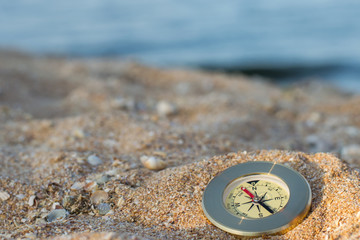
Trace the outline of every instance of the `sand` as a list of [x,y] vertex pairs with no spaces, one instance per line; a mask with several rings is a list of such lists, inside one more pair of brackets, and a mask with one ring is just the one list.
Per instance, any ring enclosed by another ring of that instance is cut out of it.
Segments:
[[[214,176],[230,166],[248,161],[275,161],[289,166],[303,174],[310,184],[313,192],[312,208],[304,221],[284,235],[263,236],[270,239],[359,239],[360,233],[359,167],[360,163],[360,96],[343,93],[312,80],[305,84],[284,88],[270,84],[262,79],[178,69],[164,70],[147,67],[136,63],[107,59],[76,60],[57,58],[41,58],[13,52],[0,52],[0,237],[7,239],[21,238],[98,239],[235,239],[235,237],[213,226],[206,218],[201,209],[201,198],[206,185]],[[99,212],[98,205],[91,203],[95,191],[104,191],[108,195],[102,202],[111,209],[104,215]],[[166,163],[165,169],[156,171],[145,168],[141,161],[143,157],[160,159]],[[48,215],[56,209],[66,209],[64,218],[49,222]],[[88,161],[90,155],[98,156],[99,161]]]

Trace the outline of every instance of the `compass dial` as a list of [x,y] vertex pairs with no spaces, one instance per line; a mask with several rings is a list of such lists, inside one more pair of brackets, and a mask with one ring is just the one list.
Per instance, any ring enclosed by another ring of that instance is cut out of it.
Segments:
[[254,218],[263,218],[274,214],[282,210],[289,200],[289,190],[287,186],[283,181],[276,177],[271,175],[266,175],[257,174],[239,178],[232,182],[224,191],[224,204],[227,210],[232,214],[239,217]]

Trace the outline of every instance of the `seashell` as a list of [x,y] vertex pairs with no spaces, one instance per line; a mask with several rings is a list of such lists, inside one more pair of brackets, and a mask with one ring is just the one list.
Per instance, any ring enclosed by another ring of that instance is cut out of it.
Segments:
[[35,220],[35,224],[40,225],[45,225],[46,223],[45,219],[43,218],[36,218]]
[[164,169],[167,165],[166,162],[160,159],[153,156],[142,156],[140,159],[143,166],[151,170],[160,170]]
[[85,137],[85,133],[82,129],[76,128],[72,133],[74,137],[81,139]]
[[7,192],[3,191],[0,191],[0,199],[3,201],[5,201],[10,198],[10,196]]
[[80,190],[85,186],[85,182],[76,182],[69,188],[72,190]]
[[53,210],[48,214],[46,218],[47,222],[52,222],[56,220],[57,221],[62,220],[67,217],[68,214],[66,210],[64,209],[55,209]]
[[87,159],[88,163],[93,166],[96,166],[102,164],[103,162],[101,159],[94,154],[92,155],[90,155]]
[[121,196],[121,198],[120,196],[117,202],[117,206],[119,207],[121,207],[125,204],[125,200],[124,197]]
[[15,198],[19,198],[17,199],[21,200],[25,198],[25,195],[23,194],[19,194],[15,196],[17,197]]
[[36,202],[36,197],[37,196],[34,195],[30,196],[30,197],[28,201],[28,205],[30,206],[34,206]]
[[91,203],[95,205],[105,201],[108,199],[108,193],[104,192],[106,191],[100,190],[95,191],[91,196],[90,199]]
[[95,181],[91,181],[89,182],[84,186],[84,190],[89,192],[95,190],[97,186],[97,183]]
[[62,209],[63,208],[58,202],[54,202],[52,205],[51,209],[54,209],[52,210],[57,209]]
[[108,213],[111,209],[109,204],[107,203],[100,203],[97,207],[98,211],[100,215],[104,215]]
[[107,175],[102,175],[102,176],[97,179],[96,178],[96,182],[99,186],[100,185],[104,184],[110,180],[110,177]]
[[175,105],[170,103],[166,101],[161,101],[157,103],[156,107],[157,113],[161,116],[167,116],[171,115],[176,114],[178,110],[176,106]]
[[108,177],[114,176],[118,174],[119,170],[120,169],[114,168],[112,169],[111,169],[105,172],[106,175],[108,175]]

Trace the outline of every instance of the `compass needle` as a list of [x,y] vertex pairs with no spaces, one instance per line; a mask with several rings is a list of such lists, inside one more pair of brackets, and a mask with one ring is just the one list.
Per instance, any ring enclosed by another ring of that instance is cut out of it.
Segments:
[[259,202],[260,205],[264,208],[270,213],[273,214],[274,212],[270,207],[262,202]]

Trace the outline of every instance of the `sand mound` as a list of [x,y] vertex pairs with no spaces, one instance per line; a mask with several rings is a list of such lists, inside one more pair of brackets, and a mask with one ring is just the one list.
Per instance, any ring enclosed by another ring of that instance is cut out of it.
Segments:
[[[307,219],[285,235],[269,237],[275,239],[324,239],[328,238],[355,239],[359,237],[360,228],[359,177],[358,170],[360,155],[360,98],[340,92],[316,83],[286,89],[282,89],[257,79],[181,70],[157,70],[131,63],[106,60],[91,60],[83,61],[38,58],[12,53],[1,53],[0,61],[0,237],[5,238],[49,238],[128,239],[160,239],[209,238],[228,239],[234,237],[213,226],[205,217],[201,208],[201,195],[210,179],[226,168],[247,161],[277,161],[298,170],[308,179],[313,192],[313,204]],[[148,170],[140,160],[145,158],[165,162],[166,168],[160,171]],[[280,149],[270,151],[256,149]],[[311,153],[320,151],[333,153]],[[292,152],[296,150],[310,153]]]

